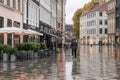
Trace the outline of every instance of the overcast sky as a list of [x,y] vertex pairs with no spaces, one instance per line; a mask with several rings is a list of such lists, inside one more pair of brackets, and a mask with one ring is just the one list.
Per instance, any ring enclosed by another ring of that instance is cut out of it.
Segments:
[[66,24],[73,24],[72,19],[74,12],[79,8],[83,7],[85,3],[89,2],[91,0],[67,0],[66,7]]

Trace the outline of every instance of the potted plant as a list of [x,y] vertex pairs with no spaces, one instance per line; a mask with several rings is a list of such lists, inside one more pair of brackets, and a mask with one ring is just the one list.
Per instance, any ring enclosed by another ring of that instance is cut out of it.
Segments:
[[3,52],[3,61],[8,61],[8,57],[10,53],[11,46],[7,45],[4,45]]
[[41,49],[46,49],[47,48],[45,44],[46,43],[40,43],[40,49],[43,50]]
[[2,57],[2,52],[4,47],[1,43],[0,45],[0,60]]
[[10,51],[10,58],[11,62],[14,62],[16,59],[17,52],[18,52],[16,48],[11,48]]
[[15,46],[16,47],[18,51],[17,58],[22,59],[23,59],[27,58],[27,54],[24,48],[25,48],[24,45],[24,43],[20,43]]
[[32,50],[34,51],[34,58],[38,58],[38,51],[40,48],[40,47],[39,43],[35,42],[34,42],[32,46]]

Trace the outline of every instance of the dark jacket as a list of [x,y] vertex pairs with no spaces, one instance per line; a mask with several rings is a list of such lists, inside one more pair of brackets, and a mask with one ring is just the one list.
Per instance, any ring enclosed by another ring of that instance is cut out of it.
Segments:
[[72,50],[73,49],[77,49],[78,43],[76,42],[72,42],[71,45]]

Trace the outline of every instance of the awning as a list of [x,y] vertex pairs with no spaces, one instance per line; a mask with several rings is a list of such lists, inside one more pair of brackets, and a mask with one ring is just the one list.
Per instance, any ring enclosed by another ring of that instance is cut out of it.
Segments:
[[43,35],[43,34],[33,30],[29,29],[28,30],[24,30],[25,35],[26,34],[35,35]]
[[0,33],[23,33],[25,31],[23,29],[15,27],[6,27],[4,28],[0,28]]
[[24,35],[43,35],[43,34],[33,30],[28,29],[28,30],[23,29],[15,27],[7,27],[3,28],[0,28],[0,33],[17,33],[21,34],[22,33]]
[[62,38],[58,36],[53,34],[47,33],[42,31],[42,33],[56,38]]

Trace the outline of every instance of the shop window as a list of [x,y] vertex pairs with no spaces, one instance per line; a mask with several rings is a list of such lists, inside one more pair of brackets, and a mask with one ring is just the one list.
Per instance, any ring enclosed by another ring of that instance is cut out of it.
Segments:
[[11,19],[7,19],[7,27],[12,27],[12,20]]
[[14,35],[14,45],[18,44],[19,42],[20,44],[20,35]]
[[0,28],[4,27],[4,18],[2,17],[0,17]]
[[8,34],[7,37],[7,44],[12,45],[12,34]]
[[28,40],[28,35],[24,35],[23,38],[23,42],[27,42]]
[[2,34],[0,34],[0,44],[3,44],[4,39],[4,35]]

